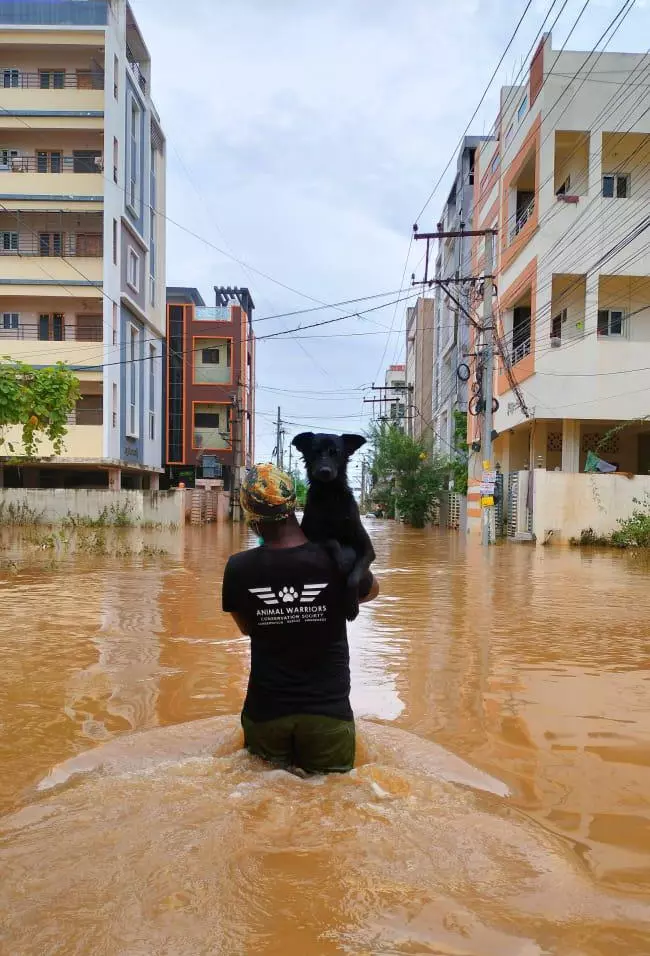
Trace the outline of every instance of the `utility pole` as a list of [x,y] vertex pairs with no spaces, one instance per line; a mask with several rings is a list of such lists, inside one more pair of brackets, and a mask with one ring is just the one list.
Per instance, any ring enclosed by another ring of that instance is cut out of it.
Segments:
[[244,422],[245,416],[243,402],[241,378],[237,385],[237,392],[233,402],[231,423],[232,429],[233,460],[232,483],[230,497],[230,516],[232,522],[237,523],[241,521],[240,493],[241,485],[241,469],[245,463],[243,454],[244,444]]
[[280,470],[282,467],[282,460],[283,456],[282,451],[282,430],[281,409],[279,405],[277,411],[276,436],[276,465]]
[[291,476],[292,470],[292,446],[293,445],[289,444],[289,467],[288,472]]
[[366,500],[366,477],[367,461],[365,457],[362,460],[361,483],[360,505],[360,509],[363,514],[365,512]]
[[[493,429],[493,386],[494,364],[494,321],[492,305],[493,299],[493,282],[492,278],[494,237],[492,233],[487,233],[485,237],[485,270],[483,312],[483,353],[485,387],[484,400],[485,404],[484,419],[484,429],[482,447],[482,454],[484,462],[484,470],[491,470],[493,465],[492,435]],[[489,546],[491,542],[491,523],[494,505],[482,507],[482,542],[484,546]]]

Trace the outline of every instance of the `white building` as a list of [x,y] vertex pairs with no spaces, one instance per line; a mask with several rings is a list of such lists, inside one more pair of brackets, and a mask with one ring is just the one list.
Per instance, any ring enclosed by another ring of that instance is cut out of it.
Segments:
[[[468,315],[479,283],[472,281],[472,245],[470,236],[450,236],[439,241],[435,267],[435,276],[438,281],[435,288],[435,316],[433,340],[433,368],[432,399],[434,439],[441,454],[448,455],[454,446],[454,411],[467,411],[467,387],[464,369],[458,375],[459,367],[467,363],[470,340]],[[439,225],[443,232],[457,232],[471,229],[473,214],[476,152],[485,137],[465,137],[458,154],[454,180],[440,217]]]
[[22,469],[4,465],[4,484],[37,487],[157,487],[162,451],[162,362],[165,326],[165,142],[151,97],[150,57],[127,0],[4,0],[0,9],[0,353],[39,366],[61,360],[70,364],[80,380],[82,396],[71,418],[64,456],[55,458],[44,444],[43,460]]
[[[497,333],[501,355],[494,380],[497,399],[495,457],[508,476],[537,468],[568,473],[583,472],[589,450],[627,473],[646,476],[650,471],[650,426],[643,419],[648,413],[648,370],[650,366],[650,260],[648,202],[650,195],[650,88],[647,84],[650,59],[644,54],[556,52],[548,35],[535,53],[525,85],[503,89],[494,139],[481,145],[476,160],[475,228],[497,228]],[[483,455],[477,451],[470,482],[470,518],[479,518],[477,484]],[[526,494],[526,521],[519,507],[518,528],[533,527],[532,494]],[[483,238],[474,247],[474,272],[484,268]],[[469,440],[479,439],[479,415],[470,422]]]
[[409,403],[407,395],[406,378],[406,366],[402,364],[388,366],[385,375],[385,384],[380,405],[380,418],[404,430],[409,413],[408,408]]

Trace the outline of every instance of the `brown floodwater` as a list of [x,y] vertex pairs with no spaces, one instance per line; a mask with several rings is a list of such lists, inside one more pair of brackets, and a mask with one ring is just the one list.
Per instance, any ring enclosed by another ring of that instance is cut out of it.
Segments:
[[248,645],[218,608],[222,568],[229,553],[251,541],[238,529],[192,529],[160,545],[154,535],[112,548],[80,548],[6,536],[0,543],[0,953],[12,956],[209,956],[375,954],[474,956],[637,956],[650,952],[650,631],[648,624],[648,567],[634,556],[509,545],[487,551],[450,533],[422,532],[372,521],[382,593],[350,629],[354,704],[360,723],[358,766],[350,775],[302,780],[244,754],[237,722],[247,676]]

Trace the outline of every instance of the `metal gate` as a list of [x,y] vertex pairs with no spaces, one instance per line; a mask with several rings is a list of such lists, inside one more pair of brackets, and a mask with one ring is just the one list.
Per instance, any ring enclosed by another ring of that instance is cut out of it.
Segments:
[[518,520],[518,472],[509,473],[508,480],[507,511],[507,536],[513,537],[517,534]]

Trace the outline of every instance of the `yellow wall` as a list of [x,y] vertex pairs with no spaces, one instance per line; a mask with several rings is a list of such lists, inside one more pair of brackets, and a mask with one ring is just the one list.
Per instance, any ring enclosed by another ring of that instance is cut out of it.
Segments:
[[[103,454],[103,425],[74,425],[69,428],[68,434],[65,439],[65,450],[59,459],[100,459]],[[22,431],[18,426],[7,429],[4,436],[7,442],[14,445],[14,453],[19,455],[22,447],[21,438]],[[38,456],[43,458],[53,456],[54,452],[50,443],[45,440],[39,447]],[[0,454],[9,455],[9,451],[6,446],[0,448]]]
[[66,362],[72,365],[91,366],[97,366],[103,362],[103,347],[102,343],[66,341],[60,342],[50,342],[35,340],[30,341],[6,339],[0,335],[1,355],[35,365],[46,365],[53,364],[59,361]]
[[[70,262],[54,256],[49,257],[6,255],[0,255],[0,286],[5,279],[20,280],[57,280],[61,282],[89,280],[96,282],[102,282],[103,267],[102,258],[71,257]],[[13,287],[9,291],[13,295],[18,294]],[[29,294],[34,295],[36,290],[32,287]],[[44,294],[51,294],[52,288]]]
[[[36,197],[42,195],[103,196],[104,186],[103,173],[76,174],[71,172],[58,174],[42,173],[21,173],[1,172],[0,177],[0,192],[4,195],[28,195]],[[78,203],[74,202],[67,203],[60,200],[52,205],[62,211],[70,210],[79,211]],[[91,208],[98,211],[103,207],[95,202]],[[18,204],[18,208],[24,208],[26,204],[22,201]]]

